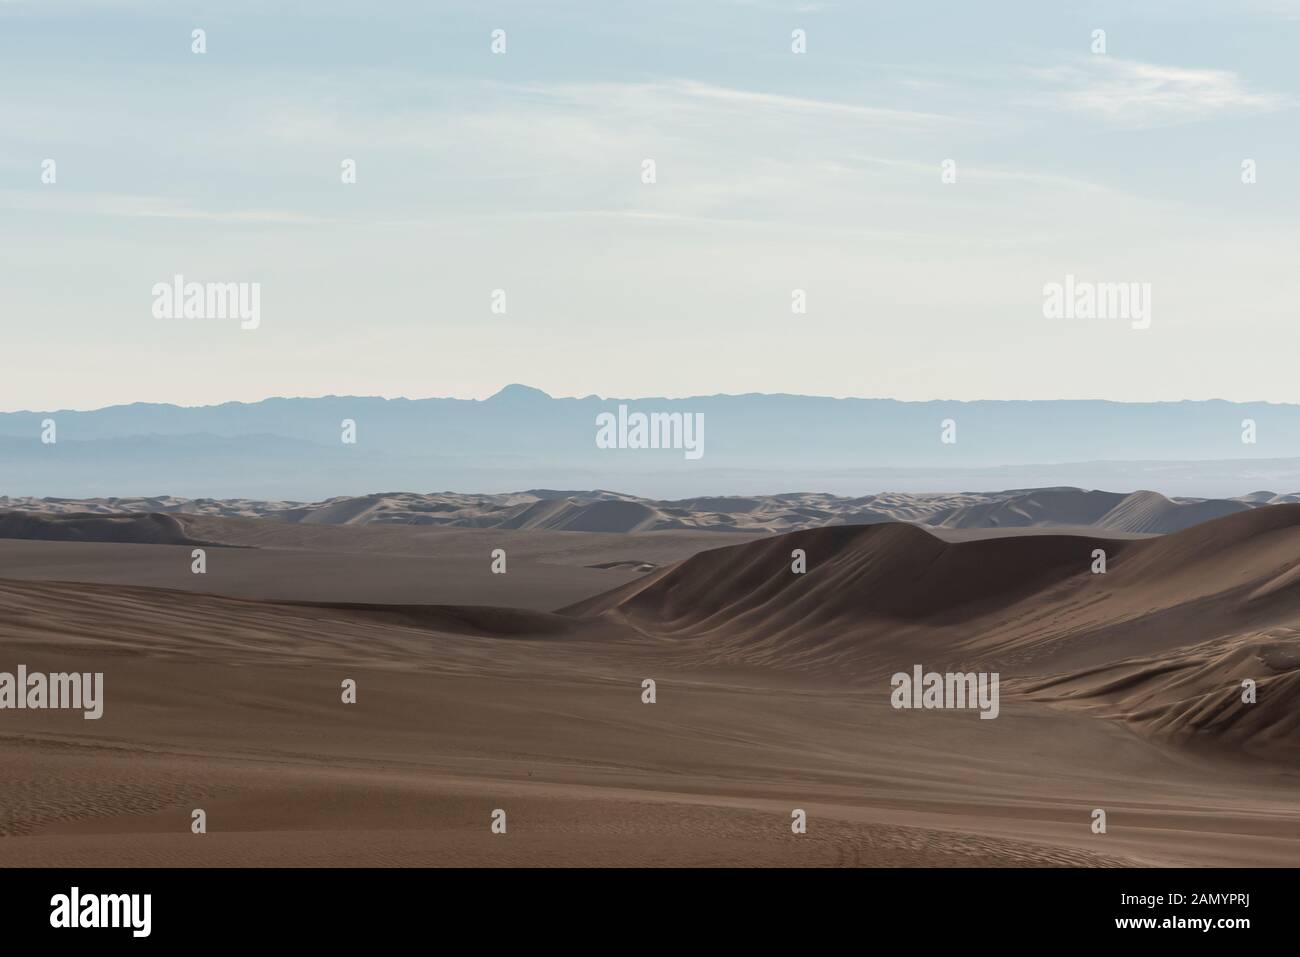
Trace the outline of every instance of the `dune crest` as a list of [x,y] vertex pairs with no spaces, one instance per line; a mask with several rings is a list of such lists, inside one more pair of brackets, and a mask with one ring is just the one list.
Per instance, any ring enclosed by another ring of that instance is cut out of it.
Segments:
[[[1087,701],[1092,709],[1148,733],[1236,744],[1291,757],[1300,716],[1300,647],[1294,626],[1300,625],[1300,505],[1284,505],[1225,516],[1161,538],[1125,540],[1045,534],[950,543],[919,527],[901,524],[816,529],[704,552],[562,611],[569,614],[630,624],[642,634],[674,642],[697,661],[804,669],[864,686],[921,661],[932,667],[998,671],[1036,700]],[[1268,706],[1237,703],[1239,677],[1256,679]],[[792,552],[806,556],[807,572],[792,571]],[[1107,572],[1094,574],[1095,555],[1105,552]]]

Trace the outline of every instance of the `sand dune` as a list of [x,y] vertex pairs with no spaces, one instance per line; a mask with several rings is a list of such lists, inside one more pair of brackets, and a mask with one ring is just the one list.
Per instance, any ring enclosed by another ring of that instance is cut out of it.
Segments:
[[550,500],[533,503],[498,523],[493,527],[516,529],[544,529],[566,531],[628,532],[652,530],[681,529],[688,527],[685,523],[668,520],[658,510],[642,502],[630,501],[599,501],[581,504],[568,500]]
[[1127,497],[1099,519],[1095,524],[1102,528],[1136,532],[1166,533],[1181,530],[1211,519],[1248,510],[1259,505],[1272,503],[1272,498],[1262,503],[1225,500],[1175,502],[1155,492],[1139,492]]
[[204,543],[190,537],[181,523],[173,516],[157,513],[132,513],[101,515],[73,513],[16,512],[0,512],[0,538],[70,542],[101,542],[180,545]]
[[[1149,734],[1171,737],[1183,744],[1207,744],[1288,759],[1300,764],[1300,630],[1287,628],[1223,637],[1156,656],[1131,659],[1025,684],[1027,696],[1125,722]],[[1245,681],[1255,682],[1256,703],[1244,705]]]
[[904,522],[953,531],[1044,528],[1096,528],[1123,534],[1166,534],[1217,517],[1266,505],[1298,500],[1299,496],[1257,492],[1235,499],[1170,499],[1149,490],[1128,494],[1070,488],[1049,488],[986,493],[887,493],[857,497],[804,493],[742,497],[702,497],[672,501],[643,499],[614,492],[536,490],[498,495],[387,493],[333,499],[317,503],[261,502],[246,500],[189,500],[165,497],[76,500],[0,498],[0,508],[52,514],[120,514],[138,512],[171,514],[185,522],[192,516],[274,519],[286,523],[337,525],[407,525],[470,528],[535,529],[616,533],[692,530],[773,534],[818,527]]
[[[1048,524],[1090,526],[1102,524],[1110,514],[1132,496],[1109,492],[1074,489],[1042,489],[977,503],[959,506],[932,523],[947,528],[1034,527]],[[1126,530],[1117,525],[1115,530]]]
[[[5,767],[4,862],[14,864],[215,866],[220,864],[447,865],[666,864],[940,866],[1292,863],[1300,859],[1295,774],[1262,764],[1246,775],[1225,772],[1219,757],[1173,756],[1111,722],[1030,701],[1009,700],[995,723],[951,713],[900,716],[877,694],[770,669],[692,666],[676,646],[607,621],[576,622],[571,633],[533,642],[488,637],[494,622],[431,610],[400,622],[391,610],[285,605],[125,587],[0,581],[0,606],[9,625],[0,641],[3,660],[105,672],[107,705],[101,721],[53,712],[10,712],[0,738]],[[1104,839],[1088,831],[1089,813],[1106,806],[1113,824]],[[509,835],[494,837],[487,827],[495,807],[509,812]],[[809,835],[792,836],[788,821],[795,806],[809,813]],[[342,705],[337,692],[343,676],[358,681],[358,704]],[[639,700],[645,675],[658,681],[659,701],[650,707]],[[205,808],[210,833],[190,834],[190,810]],[[521,633],[545,630],[551,617],[520,619]]]
[[[718,532],[584,532],[269,522],[263,519],[188,516],[189,531],[217,530],[257,548],[227,550],[233,562],[270,559],[280,598],[239,598],[133,584],[0,579],[0,669],[22,663],[33,669],[103,671],[106,705],[100,721],[65,712],[7,711],[0,726],[3,861],[39,864],[400,864],[1073,865],[1300,864],[1300,755],[1295,748],[1300,710],[1300,504],[1247,510],[1157,538],[1029,533],[957,542],[903,523],[826,526],[709,549]],[[915,665],[1000,671],[1006,684],[997,721],[965,711],[897,711],[889,705],[889,674]],[[423,564],[442,554],[443,600],[365,600],[404,558]],[[49,553],[42,575],[58,577],[58,554],[98,548],[164,557],[184,550],[164,545],[18,541],[5,546]],[[510,536],[533,557],[505,576],[489,575],[482,536]],[[349,567],[312,601],[282,597],[327,556]],[[617,553],[654,547],[671,560],[646,574]],[[189,834],[191,808],[209,812],[209,835]],[[791,808],[808,810],[809,834],[790,834]],[[509,811],[509,835],[490,834],[492,809]],[[1106,836],[1088,829],[1096,807],[1111,815]],[[339,700],[342,679],[358,682],[356,705]],[[1257,681],[1257,704],[1240,702],[1241,680]],[[806,551],[808,572],[791,573],[791,551]],[[1107,551],[1107,573],[1091,573],[1094,549]],[[645,678],[657,681],[657,703],[641,702]]]
[[[1256,677],[1271,698],[1268,708],[1244,704],[1234,697],[1240,689],[1215,668],[1202,668],[1203,643],[1237,642],[1260,628],[1278,629],[1266,658],[1274,668],[1300,659],[1300,643],[1289,626],[1300,622],[1300,505],[1282,505],[1214,520],[1163,538],[1118,541],[1067,536],[1030,536],[955,543],[942,541],[922,529],[900,524],[813,530],[706,552],[567,609],[572,615],[626,622],[642,633],[675,640],[699,664],[725,662],[796,668],[867,684],[923,661],[941,669],[1000,671],[1015,676],[1050,674],[1064,668],[1080,669],[1032,688],[1075,687],[1081,676],[1110,675],[1116,659],[1142,654],[1150,675],[1194,668],[1196,689],[1219,707],[1215,721],[1189,717],[1181,698],[1128,704],[1145,716],[1156,707],[1168,708],[1167,716],[1133,723],[1161,733],[1195,727],[1201,739],[1220,738],[1226,746],[1246,740],[1254,751],[1280,752],[1296,746],[1299,724],[1282,716],[1300,712],[1300,687],[1291,673],[1274,680],[1267,669]],[[808,572],[794,575],[790,566],[795,548],[807,554]],[[1105,574],[1092,572],[1097,548],[1108,556]]]

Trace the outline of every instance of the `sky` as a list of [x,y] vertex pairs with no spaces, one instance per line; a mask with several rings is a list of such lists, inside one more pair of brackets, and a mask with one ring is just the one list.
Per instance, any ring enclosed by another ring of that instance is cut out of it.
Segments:
[[[620,2],[176,2],[172,0],[0,0],[0,410],[86,408],[138,401],[199,405],[280,395],[487,396],[516,381],[562,396],[677,396],[755,392],[922,399],[1300,400],[1300,189],[1300,0],[942,3]],[[153,288],[179,274],[189,281],[260,284],[260,322],[155,316]],[[1077,282],[1150,284],[1150,328],[1119,319],[1045,317],[1045,284]],[[194,29],[205,30],[206,53],[192,52]],[[492,311],[494,290],[505,290],[505,314]],[[343,161],[355,161],[356,182],[343,183]],[[492,52],[494,30],[504,31],[505,53]],[[1243,183],[1243,161],[1254,161],[1255,183]]]

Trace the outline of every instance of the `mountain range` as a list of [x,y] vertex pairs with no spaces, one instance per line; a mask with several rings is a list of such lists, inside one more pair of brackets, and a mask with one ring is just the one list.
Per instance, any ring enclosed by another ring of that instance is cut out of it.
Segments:
[[[555,398],[527,386],[511,385],[485,400],[354,397],[285,398],[197,407],[139,403],[86,411],[25,411],[0,414],[0,491],[7,495],[85,497],[122,494],[308,500],[397,488],[498,492],[530,487],[622,489],[642,497],[670,498],[720,494],[768,494],[809,486],[847,496],[892,489],[949,492],[1075,485],[1204,497],[1233,497],[1261,487],[1300,488],[1300,405],[1206,401],[1127,403],[1093,400],[932,402],[758,394],[660,398]],[[679,448],[598,448],[598,415],[628,412],[703,415],[703,456],[689,460]],[[356,442],[342,441],[349,422]]]

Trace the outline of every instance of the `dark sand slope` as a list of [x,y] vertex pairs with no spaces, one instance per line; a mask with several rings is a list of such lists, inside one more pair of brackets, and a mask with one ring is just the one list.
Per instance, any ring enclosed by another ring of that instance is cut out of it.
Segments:
[[[1270,633],[1253,633],[1219,638],[1162,655],[1137,658],[1025,684],[1024,689],[1031,699],[1050,701],[1100,716],[1124,721],[1145,733],[1166,737],[1189,746],[1213,745],[1300,762],[1300,631],[1287,627]],[[1256,704],[1243,704],[1243,681],[1255,682]]]
[[130,513],[111,515],[72,513],[0,512],[0,539],[36,540],[41,541],[190,545],[203,545],[203,540],[191,538],[180,521],[171,515],[156,513]]
[[[948,543],[910,526],[817,529],[701,553],[558,613],[352,601],[344,591],[327,604],[291,604],[119,585],[0,580],[0,668],[104,671],[106,714],[96,722],[68,712],[0,711],[0,862],[12,864],[656,864],[815,865],[1300,864],[1300,768],[1289,749],[1296,735],[1295,625],[1300,624],[1300,505],[1246,511],[1161,539],[1113,542],[1053,535]],[[941,671],[954,664],[1000,669],[1007,683],[996,721],[968,712],[891,709],[887,674],[918,664]],[[1223,689],[1258,671],[1260,710],[1228,719]],[[189,833],[191,808],[207,810],[210,834]],[[808,834],[790,834],[791,809],[809,811]],[[1108,550],[1108,574],[1090,574],[1092,548]],[[807,550],[809,573],[790,574],[791,549]],[[508,811],[508,834],[489,833],[492,809]],[[357,680],[357,704],[340,703],[340,681]],[[1108,812],[1108,834],[1089,831],[1093,808]],[[642,679],[657,680],[657,704],[641,703]],[[1170,735],[1164,714],[1181,714],[1187,734]]]

